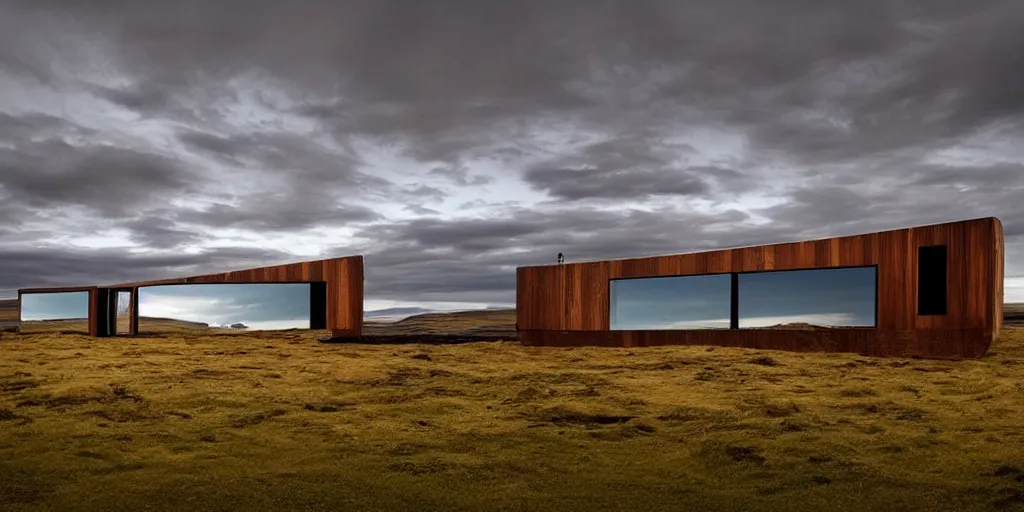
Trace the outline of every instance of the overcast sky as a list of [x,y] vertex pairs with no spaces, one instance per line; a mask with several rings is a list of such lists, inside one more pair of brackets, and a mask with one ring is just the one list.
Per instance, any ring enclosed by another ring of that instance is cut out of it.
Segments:
[[[525,0],[221,1],[193,0],[0,0],[0,296],[13,296],[17,287],[121,282],[350,254],[365,254],[367,309],[432,303],[496,305],[513,303],[515,266],[554,262],[559,251],[572,260],[645,255],[832,236],[994,215],[1005,222],[1007,276],[1024,275],[1024,29],[1024,3],[1019,0]],[[1024,284],[1009,278],[1006,300],[1024,300]]]

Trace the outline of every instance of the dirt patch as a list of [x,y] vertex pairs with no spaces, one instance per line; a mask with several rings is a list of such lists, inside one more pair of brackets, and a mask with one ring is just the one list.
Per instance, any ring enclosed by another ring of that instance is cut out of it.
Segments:
[[839,391],[839,395],[842,397],[851,398],[857,398],[864,397],[877,396],[878,394],[875,390],[868,388],[847,388]]
[[316,412],[327,413],[338,412],[342,410],[342,409],[354,407],[355,404],[340,402],[327,402],[323,403],[308,403],[303,406],[305,410]]
[[425,462],[411,462],[407,461],[390,464],[387,468],[388,471],[404,473],[419,476],[440,473],[448,471],[455,466],[450,463],[438,460],[432,460]]
[[758,448],[750,446],[728,445],[723,447],[724,454],[734,461],[739,462],[747,462],[757,464],[762,464],[766,462],[767,458],[760,454]]
[[288,412],[283,409],[276,409],[268,411],[235,416],[231,421],[230,425],[235,428],[244,428],[261,424],[271,418],[281,416]]
[[18,380],[0,380],[0,393],[13,393],[35,388],[39,387],[39,383],[37,381],[28,379],[20,379]]
[[726,411],[714,409],[692,406],[685,406],[675,408],[665,414],[658,416],[657,419],[664,422],[673,423],[682,423],[698,421],[709,421],[718,422],[731,421],[736,419],[735,415]]
[[768,403],[763,406],[763,411],[764,415],[773,418],[784,417],[799,413],[801,409],[797,404],[793,403],[782,404]]
[[629,415],[590,413],[580,411],[560,406],[556,406],[538,411],[530,416],[534,421],[546,422],[556,424],[573,424],[591,426],[624,423],[636,418],[637,416]]
[[26,407],[41,406],[50,409],[60,410],[97,403],[110,404],[122,401],[128,401],[136,403],[145,402],[142,397],[119,384],[109,384],[107,391],[100,388],[88,388],[70,391],[62,394],[46,394],[18,402],[17,407]]

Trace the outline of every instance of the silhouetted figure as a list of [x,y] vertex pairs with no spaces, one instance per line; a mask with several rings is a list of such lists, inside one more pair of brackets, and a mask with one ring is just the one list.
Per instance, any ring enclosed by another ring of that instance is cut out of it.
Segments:
[[557,260],[558,264],[563,264],[564,262],[564,258],[563,253],[559,252],[557,256]]

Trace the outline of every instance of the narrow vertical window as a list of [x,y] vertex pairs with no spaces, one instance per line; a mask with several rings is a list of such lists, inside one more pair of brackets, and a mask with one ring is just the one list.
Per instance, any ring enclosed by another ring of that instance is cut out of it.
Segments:
[[944,244],[938,246],[925,246],[919,247],[918,260],[918,278],[917,315],[947,315],[947,248]]

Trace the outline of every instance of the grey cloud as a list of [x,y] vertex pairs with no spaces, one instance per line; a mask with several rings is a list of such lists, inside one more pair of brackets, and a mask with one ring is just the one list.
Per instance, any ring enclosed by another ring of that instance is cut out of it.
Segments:
[[165,112],[175,106],[172,97],[166,89],[158,84],[150,83],[143,83],[124,88],[115,88],[92,85],[91,88],[97,96],[116,104],[141,113],[151,114]]
[[819,187],[798,189],[791,193],[789,201],[784,204],[763,209],[758,211],[775,221],[793,225],[805,224],[812,219],[821,219],[826,221],[832,230],[838,224],[876,217],[876,204],[854,189],[831,186],[817,186]]
[[133,210],[148,204],[155,198],[176,193],[188,193],[195,190],[200,177],[185,168],[174,158],[127,148],[122,148],[104,144],[79,147],[57,139],[51,139],[38,142],[25,142],[12,148],[0,147],[0,186],[17,201],[29,208],[51,208],[76,205],[84,206],[106,217],[123,217]]
[[[753,0],[680,2],[667,0],[525,2],[465,1],[342,3],[303,1],[285,5],[245,2],[112,2],[90,5],[52,1],[14,3],[10,18],[32,20],[59,12],[71,12],[86,33],[106,34],[115,60],[152,89],[172,87],[192,91],[260,74],[272,76],[306,106],[298,108],[343,139],[359,133],[404,142],[410,154],[425,161],[459,162],[465,155],[504,149],[527,126],[562,118],[588,129],[626,135],[644,126],[666,134],[679,124],[718,118],[734,131],[748,134],[759,152],[814,163],[928,147],[1020,114],[1018,59],[1024,6],[1012,0],[811,2],[788,0],[767,4]],[[27,60],[44,58],[13,44],[8,52]],[[129,97],[159,98],[161,94],[132,90]],[[152,105],[152,101],[129,99],[121,104]]]
[[262,193],[245,197],[241,205],[235,206],[220,203],[212,205],[200,210],[180,210],[175,217],[177,221],[219,228],[239,228],[262,232],[266,231],[283,232],[305,229],[320,226],[340,226],[345,224],[366,222],[378,219],[379,215],[369,208],[363,206],[338,204],[335,196],[317,194],[304,197],[282,194]]
[[419,205],[412,204],[408,204],[403,207],[404,211],[405,210],[415,214],[422,215],[437,215],[441,213],[437,210],[433,209],[424,207]]
[[916,178],[913,182],[918,185],[943,185],[964,186],[985,189],[1005,189],[1009,187],[1024,188],[1024,164],[1013,162],[1006,162],[988,166],[962,166],[946,165],[916,166],[915,173]]
[[442,177],[460,186],[466,186],[485,185],[493,182],[495,178],[484,175],[476,175],[470,176],[469,170],[462,166],[451,166],[447,167],[437,167],[430,170],[428,174],[432,175]]
[[37,113],[31,113],[18,116],[0,112],[0,140],[15,143],[24,143],[35,137],[42,135],[51,136],[61,133],[78,134],[92,134],[96,131],[86,129],[67,120],[47,114]]
[[[48,12],[56,8],[75,12],[75,20],[111,36],[122,65],[148,82],[184,86],[221,81],[260,70],[295,86],[309,101],[305,111],[343,133],[376,133],[408,138],[421,158],[452,160],[460,152],[516,131],[508,122],[600,111],[601,115],[580,117],[614,128],[625,110],[658,100],[665,119],[683,108],[702,109],[754,129],[754,142],[818,156],[850,156],[864,150],[885,150],[924,143],[938,134],[959,132],[945,123],[925,120],[944,91],[959,90],[961,100],[950,105],[949,121],[967,128],[1004,118],[1014,110],[994,108],[1001,97],[1013,102],[1013,58],[1022,6],[1003,0],[970,2],[805,2],[678,2],[666,0],[527,2],[409,2],[397,0],[370,4],[302,2],[281,6],[269,3],[115,2],[89,6],[59,2],[24,3],[19,11]],[[781,119],[780,113],[799,107],[834,112],[854,129],[837,132],[814,120]],[[875,77],[860,73],[862,85],[842,74],[851,62],[884,70]],[[886,74],[894,65],[900,76]]]
[[524,173],[524,180],[536,189],[545,191],[557,198],[570,200],[593,199],[640,199],[653,196],[708,196],[714,188],[742,189],[746,181],[745,177],[735,170],[711,166],[689,167],[684,163],[691,155],[693,149],[691,145],[656,143],[636,136],[602,141],[587,145],[574,154],[561,156],[535,164]]
[[[495,301],[510,299],[515,265],[551,262],[560,250],[571,260],[643,255],[839,235],[987,215],[1000,215],[1006,229],[1008,274],[1024,259],[1020,158],[1007,149],[986,155],[1005,163],[934,164],[968,141],[979,146],[1024,135],[1020,65],[1024,4],[1016,0],[806,1],[559,0],[493,1],[262,2],[9,0],[0,9],[0,74],[34,77],[70,94],[101,71],[112,67],[131,86],[96,86],[86,91],[138,112],[167,130],[186,125],[177,142],[197,160],[215,162],[195,172],[256,185],[263,178],[279,186],[265,195],[225,192],[233,200],[204,210],[176,210],[147,217],[135,211],[156,199],[215,186],[184,179],[173,159],[146,156],[146,150],[72,145],[57,138],[75,129],[49,118],[0,118],[0,136],[16,142],[16,149],[0,149],[0,194],[18,203],[0,206],[2,242],[25,243],[34,209],[78,202],[109,216],[123,216],[134,238],[151,246],[189,243],[192,226],[239,227],[276,233],[322,225],[355,225],[365,246],[356,248],[368,255],[368,297],[413,300],[422,297]],[[482,159],[557,199],[523,208],[514,197],[500,204],[470,199],[465,207],[488,207],[490,219],[423,218],[398,223],[373,213],[374,202],[403,203],[409,213],[438,214],[420,203],[459,187],[462,195],[492,179],[471,165]],[[372,173],[348,144],[355,140],[371,142],[419,159],[431,190],[398,185]],[[280,127],[260,133],[233,125],[246,115],[239,95],[253,88],[287,98],[258,105],[317,124],[317,134],[334,136],[334,145]],[[725,205],[744,192],[784,199],[784,204],[753,211],[769,222],[755,226],[741,211],[705,215],[686,209],[688,197]],[[50,278],[88,277],[83,269],[103,263],[82,256],[57,260],[56,267],[18,267]],[[49,187],[29,169],[92,180]],[[95,171],[118,159],[142,170],[132,175]],[[711,159],[720,135],[733,138],[738,151]],[[131,270],[126,256],[98,252]],[[621,212],[603,211],[612,199],[621,199]],[[678,197],[677,208],[652,208]],[[230,115],[217,109],[225,102],[237,108]],[[13,279],[0,274],[1,288]]]
[[593,168],[585,169],[556,169],[539,167],[530,170],[525,177],[528,182],[536,188],[547,191],[555,197],[571,200],[596,198],[613,199],[633,199],[661,195],[697,196],[706,194],[711,188],[700,178],[675,169],[657,171],[647,170],[606,170]]
[[120,226],[128,230],[133,241],[147,247],[157,249],[173,249],[184,245],[201,241],[208,238],[201,233],[179,227],[172,219],[175,214],[164,211],[158,211],[121,223]]
[[1024,202],[1019,201],[1024,189],[1024,168],[1014,163],[1003,163],[987,166],[917,165],[905,167],[905,174],[886,186],[875,185],[876,174],[869,173],[861,175],[859,180],[849,178],[843,186],[829,186],[815,183],[791,189],[786,203],[757,211],[779,225],[806,226],[814,236],[832,236],[990,216],[1000,217],[1012,230],[1006,236],[1010,239],[1024,214]]
[[400,298],[412,301],[440,300],[509,303],[514,302],[515,266],[554,263],[557,252],[564,252],[571,261],[669,253],[751,243],[768,243],[786,237],[778,228],[736,228],[726,232],[722,228],[739,224],[748,219],[745,214],[735,211],[712,215],[678,212],[611,212],[584,207],[541,212],[520,208],[503,212],[499,218],[462,220],[424,219],[366,227],[367,236],[372,232],[372,242],[358,249],[366,256],[366,298]]
[[320,180],[317,186],[340,184],[376,183],[382,184],[386,182],[359,173],[356,168],[360,163],[358,156],[346,150],[331,150],[301,135],[283,132],[246,133],[224,136],[191,130],[179,134],[178,139],[191,149],[221,157],[226,164],[239,165],[256,165],[276,172],[287,171],[294,178]]
[[438,188],[424,185],[418,185],[416,186],[408,187],[403,191],[405,195],[411,196],[416,198],[420,198],[440,200],[448,195],[445,191]]
[[0,259],[4,264],[3,271],[0,275],[0,296],[12,296],[18,288],[56,286],[77,286],[126,282],[221,272],[233,269],[254,267],[296,261],[294,256],[276,251],[245,248],[221,248],[209,250],[199,254],[167,253],[153,256],[129,255],[119,249],[76,250],[63,247],[32,248],[0,247]]

